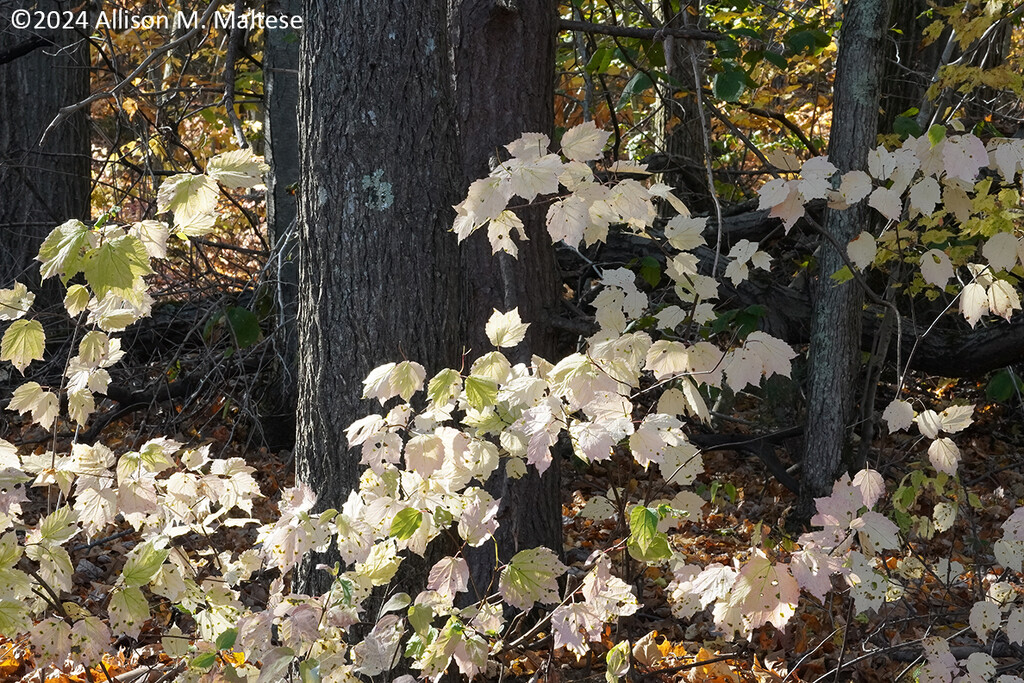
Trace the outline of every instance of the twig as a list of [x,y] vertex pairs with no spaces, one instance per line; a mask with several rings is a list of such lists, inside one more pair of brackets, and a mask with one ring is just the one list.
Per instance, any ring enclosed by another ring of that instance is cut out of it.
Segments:
[[77,112],[100,100],[113,97],[147,69],[151,63],[161,55],[172,50],[188,41],[206,27],[210,19],[219,7],[221,0],[213,0],[195,27],[194,27],[177,39],[169,42],[153,51],[129,74],[125,78],[108,90],[99,91],[76,103],[61,108],[58,113],[47,127],[40,139],[39,146],[43,144],[51,132],[61,123]]
[[778,122],[792,132],[815,157],[822,154],[813,143],[804,133],[799,126],[783,114],[779,112],[775,112],[755,107],[741,107],[746,111],[759,117],[772,119]]
[[607,25],[566,19],[561,19],[559,23],[559,29],[563,31],[575,31],[630,38],[636,38],[662,41],[668,36],[685,39],[694,40],[715,41],[722,38],[722,34],[713,31],[685,28],[645,28]]
[[235,110],[235,84],[237,55],[245,36],[246,30],[238,25],[244,3],[237,0],[234,5],[234,23],[230,33],[225,60],[224,91],[222,103],[225,107],[228,119],[232,126],[237,141],[241,149],[249,149],[249,144],[244,133],[241,122]]

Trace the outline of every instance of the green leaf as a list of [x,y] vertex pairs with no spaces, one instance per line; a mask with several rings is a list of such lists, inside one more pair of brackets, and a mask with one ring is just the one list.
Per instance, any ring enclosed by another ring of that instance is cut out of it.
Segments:
[[622,641],[615,646],[606,654],[606,668],[605,677],[607,683],[618,683],[621,677],[625,676],[629,670],[629,641]]
[[944,126],[936,124],[931,126],[928,131],[928,137],[932,147],[934,147],[945,139],[946,135],[946,130]]
[[428,400],[437,405],[443,405],[447,403],[458,394],[461,389],[462,380],[460,375],[456,370],[448,368],[440,371],[429,381],[427,391]]
[[318,660],[314,658],[302,660],[299,666],[300,680],[304,683],[319,683],[321,679],[320,668],[320,664]]
[[483,377],[479,377],[471,375],[465,379],[465,391],[467,400],[470,406],[478,410],[482,410],[489,405],[493,405],[497,398],[498,390],[497,382],[491,379]]
[[986,397],[994,401],[1001,402],[1005,402],[1014,396],[1021,387],[1021,382],[1010,369],[1005,369],[992,376],[986,388]]
[[411,537],[421,525],[423,520],[423,512],[415,508],[406,508],[395,515],[390,528],[390,535],[399,540],[405,540]]
[[418,634],[422,635],[430,628],[434,615],[433,609],[428,605],[412,604],[408,610],[408,620],[414,631]]
[[230,629],[226,630],[217,637],[215,644],[218,650],[228,650],[234,647],[237,637],[238,631],[235,627]]
[[646,256],[640,260],[639,274],[644,280],[649,285],[653,288],[659,284],[662,276],[660,263],[654,258],[650,256]]
[[137,278],[153,272],[149,265],[149,257],[141,240],[131,234],[105,241],[100,247],[89,251],[82,268],[89,285],[100,299],[111,289],[130,289]]
[[740,45],[733,39],[727,37],[714,42],[717,54],[719,57],[727,59],[733,59],[741,55]]
[[157,573],[169,555],[169,549],[156,549],[153,542],[149,541],[135,549],[126,562],[122,574],[126,585],[132,587],[140,587],[149,583]]
[[37,258],[41,263],[40,272],[43,280],[55,275],[61,274],[64,283],[79,271],[84,249],[88,246],[89,227],[77,219],[72,219],[54,229],[47,237],[41,245]]
[[216,663],[217,653],[215,652],[209,652],[196,656],[191,663],[192,668],[202,669],[205,670],[211,668]]
[[630,554],[635,559],[642,561],[651,562],[671,557],[671,552],[666,535],[656,529],[661,518],[656,511],[641,505],[637,505],[631,510],[629,523],[630,531],[627,547]]
[[616,111],[622,110],[630,101],[631,98],[639,94],[652,87],[653,83],[648,75],[642,72],[637,72],[626,85],[623,90],[616,106]]
[[261,331],[257,317],[246,308],[236,306],[227,309],[225,314],[234,338],[235,343],[238,349],[244,349],[252,346],[258,342],[261,335]]
[[893,126],[893,130],[902,140],[912,136],[917,137],[921,135],[921,128],[914,118],[907,116],[898,116],[894,121]]
[[0,361],[8,361],[23,374],[26,367],[34,360],[42,360],[45,344],[45,334],[40,321],[20,319],[12,323],[5,332],[0,343]]
[[787,59],[779,54],[766,50],[761,53],[762,59],[770,63],[779,69],[784,71],[788,69],[790,65]]
[[784,42],[787,48],[797,55],[810,55],[816,53],[831,43],[831,37],[822,31],[804,26],[794,29],[787,33]]
[[716,75],[713,82],[713,91],[715,96],[723,101],[732,102],[737,101],[744,91],[746,86],[746,74],[741,70],[727,64],[724,70]]
[[588,73],[593,74],[606,72],[610,65],[614,52],[611,48],[598,48],[592,55],[585,68]]
[[853,279],[853,274],[848,266],[843,266],[843,267],[831,275],[829,279],[833,280],[836,284],[843,284]]

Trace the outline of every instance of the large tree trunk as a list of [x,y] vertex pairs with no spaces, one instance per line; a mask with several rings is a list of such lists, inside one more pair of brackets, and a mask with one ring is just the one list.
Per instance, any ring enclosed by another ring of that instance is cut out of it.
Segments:
[[[405,357],[422,362],[430,373],[444,366],[458,367],[459,296],[458,253],[451,226],[459,161],[451,95],[445,4],[440,0],[417,3],[394,3],[378,0],[342,4],[331,0],[304,1],[305,30],[300,63],[300,135],[299,392],[296,454],[298,478],[318,492],[320,508],[340,505],[357,485],[361,471],[359,456],[347,449],[344,430],[354,419],[380,409],[361,399],[362,381],[370,369],[384,362]],[[299,578],[308,590],[324,589],[328,577],[308,560]]]
[[[827,494],[841,465],[855,403],[860,355],[861,311],[865,295],[854,280],[839,285],[829,277],[844,266],[844,259],[830,244],[824,244],[820,252],[811,329],[808,375],[808,405],[800,500],[797,510],[797,519],[808,520],[815,509],[813,499]],[[832,126],[829,149],[829,159],[841,172],[866,168],[867,154],[877,143],[879,87],[888,9],[886,0],[849,0],[845,6],[835,82]],[[829,210],[825,216],[825,228],[843,247],[871,223],[871,210],[864,201],[844,211]]]
[[[39,32],[15,29],[10,23],[13,10],[32,6],[23,3],[0,1],[0,55],[6,54],[11,60],[0,64],[0,287],[6,287],[17,278],[36,290],[38,285],[37,270],[32,267],[42,239],[56,226],[72,218],[88,220],[90,211],[90,147],[87,115],[85,111],[77,113],[53,131],[42,147],[38,143],[43,132],[60,108],[84,99],[89,91],[89,67],[87,42],[73,31],[53,31]],[[68,3],[42,0],[31,9],[60,11],[71,9]],[[37,306],[57,302],[55,287],[53,295],[37,300]]]
[[[449,18],[456,77],[457,118],[465,185],[491,171],[490,161],[501,147],[526,132],[553,133],[555,43],[557,22],[556,5],[552,0],[524,0],[513,5],[489,0],[452,0]],[[533,353],[552,360],[556,350],[556,337],[548,319],[558,310],[559,277],[553,249],[545,227],[544,206],[519,209],[530,241],[520,242],[518,260],[503,254],[492,255],[488,239],[477,234],[462,245],[462,266],[466,279],[466,334],[472,358],[491,350],[483,328],[493,309],[505,311],[518,307],[523,320],[531,323],[525,342],[508,352],[512,361],[529,363]],[[562,530],[558,459],[541,478],[534,470],[519,480],[506,480],[504,467],[497,470],[486,487],[501,501],[496,539],[499,562],[507,561],[518,550],[544,545],[561,553]],[[495,559],[494,548],[489,544],[470,555],[475,585],[484,591],[491,581]]]
[[[299,177],[298,128],[297,123],[299,46],[298,35],[291,31],[266,31],[264,54],[265,114],[265,157],[272,170],[267,177],[267,222],[272,251],[270,270],[273,274],[277,308],[275,347],[277,351],[272,389],[264,404],[260,420],[265,442],[273,449],[293,448],[295,440],[295,416],[297,397],[297,333],[296,329],[298,270],[296,185]],[[301,9],[301,0],[270,0],[266,12],[298,15]]]

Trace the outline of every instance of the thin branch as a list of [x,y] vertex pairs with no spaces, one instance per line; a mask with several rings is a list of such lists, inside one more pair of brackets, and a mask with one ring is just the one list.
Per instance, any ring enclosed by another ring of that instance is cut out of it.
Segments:
[[787,118],[784,114],[755,107],[741,107],[746,111],[759,117],[772,119],[778,122],[792,132],[811,153],[815,156],[819,156],[821,153],[813,143],[804,133],[799,126]]
[[0,51],[0,65],[8,63],[28,54],[41,47],[54,44],[52,40],[42,36],[33,36],[33,37],[6,50]]
[[645,28],[607,25],[566,19],[561,19],[559,23],[560,31],[577,31],[629,38],[635,38],[660,41],[669,36],[684,39],[692,40],[715,41],[721,39],[723,35],[718,32],[687,28]]
[[221,0],[213,0],[195,27],[191,29],[180,37],[154,50],[129,74],[125,78],[108,90],[96,92],[75,104],[62,107],[47,127],[40,139],[39,146],[43,144],[49,135],[57,126],[77,112],[100,100],[113,97],[147,69],[151,63],[161,55],[174,49],[192,38],[205,28],[221,3]]

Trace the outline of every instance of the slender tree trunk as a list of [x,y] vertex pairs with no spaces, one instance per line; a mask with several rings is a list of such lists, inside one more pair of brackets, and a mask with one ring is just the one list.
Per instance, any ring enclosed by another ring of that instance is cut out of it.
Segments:
[[[43,146],[38,145],[42,133],[61,107],[83,100],[89,92],[89,67],[87,42],[72,31],[37,31],[16,29],[10,24],[13,10],[25,7],[21,3],[0,1],[0,54],[22,54],[0,65],[0,287],[6,287],[17,278],[37,290],[38,280],[33,260],[43,238],[56,226],[72,218],[88,220],[90,211],[90,150],[87,113],[79,112],[53,131]],[[43,11],[72,9],[68,3],[43,0],[33,8]],[[37,299],[37,306],[58,302],[55,287],[53,295]]]
[[[948,35],[948,31],[939,39],[921,48],[925,28],[933,21],[925,14],[931,5],[925,0],[901,0],[891,4],[889,26],[894,29],[889,31],[885,42],[886,56],[881,89],[881,117],[879,129],[882,133],[891,132],[895,118],[913,108],[920,108],[931,78],[939,64]],[[944,0],[937,5],[949,5],[948,1]]]
[[[295,440],[295,416],[297,396],[297,340],[296,319],[298,300],[298,264],[296,187],[299,178],[298,127],[297,122],[299,45],[298,34],[292,31],[265,31],[264,59],[265,111],[265,157],[272,170],[267,177],[267,223],[272,249],[271,271],[275,277],[275,300],[277,309],[276,334],[277,357],[272,389],[263,406],[265,411],[260,417],[264,440],[272,449],[293,448]],[[273,0],[268,3],[267,12],[298,15],[301,9],[301,0]]]
[[[808,410],[798,519],[807,521],[813,513],[813,499],[827,494],[841,465],[856,401],[860,359],[861,311],[865,295],[854,280],[839,285],[829,277],[845,265],[841,255],[828,243],[821,248],[812,317],[808,375]],[[879,88],[888,8],[886,0],[851,0],[845,5],[836,74],[829,158],[841,172],[866,168],[867,154],[877,143]],[[871,210],[864,201],[844,211],[827,211],[824,228],[844,246],[871,223]]]
[[[670,86],[659,87],[659,91],[664,93],[662,122],[667,169],[664,173],[665,182],[676,190],[677,194],[693,213],[710,213],[713,209],[704,160],[705,155],[704,136],[696,93],[697,83],[693,61],[703,59],[703,45],[669,36],[664,39],[665,72],[681,85],[680,89]],[[661,14],[666,26],[674,28],[699,28],[698,21],[687,9],[692,6],[700,6],[696,0],[661,0]]]
[[[456,80],[457,120],[459,128],[464,187],[474,179],[485,176],[503,145],[528,132],[553,133],[555,44],[557,23],[556,4],[553,0],[522,0],[517,3],[504,3],[493,0],[452,0],[448,11]],[[552,359],[556,351],[556,337],[548,320],[558,309],[559,278],[553,249],[545,227],[545,207],[519,209],[530,241],[520,242],[518,260],[504,254],[492,255],[489,242],[483,235],[474,235],[461,246],[462,270],[466,278],[466,339],[473,359],[491,350],[483,328],[493,309],[505,311],[518,307],[523,320],[532,323],[523,344],[508,351],[512,361],[530,363],[532,353]],[[560,553],[562,535],[558,458],[542,478],[533,470],[520,480],[508,480],[500,467],[486,486],[501,503],[496,541],[499,561],[507,561],[516,551],[544,545]],[[494,571],[495,549],[489,544],[470,555],[475,585],[485,591]]]
[[[344,430],[354,420],[380,408],[360,399],[365,374],[380,363],[404,357],[422,362],[430,372],[445,366],[457,367],[459,316],[459,261],[456,241],[451,232],[458,164],[444,3],[438,0],[416,3],[393,3],[382,0],[342,3],[331,0],[305,0],[299,86],[300,153],[299,372],[296,458],[298,479],[311,485],[320,497],[319,507],[340,506],[359,482],[359,456],[347,448]],[[324,589],[328,576],[307,561],[299,578],[307,590]]]

